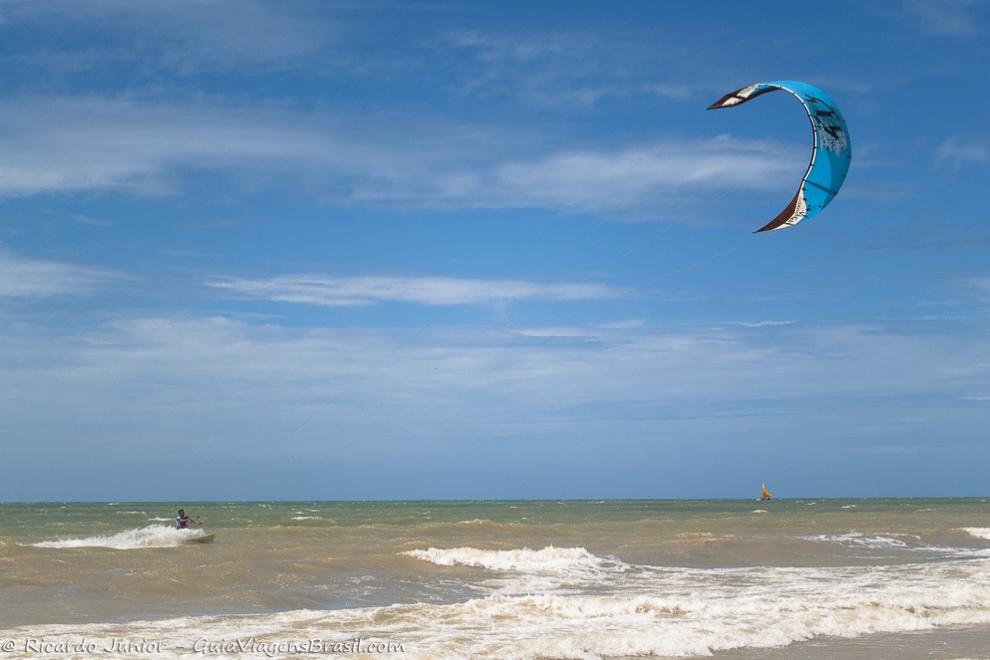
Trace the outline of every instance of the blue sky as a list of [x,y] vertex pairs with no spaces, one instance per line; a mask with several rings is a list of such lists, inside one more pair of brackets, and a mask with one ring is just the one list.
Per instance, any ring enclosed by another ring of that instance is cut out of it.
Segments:
[[[783,496],[986,495],[990,412],[990,235],[984,203],[990,166],[989,3],[916,1],[817,5],[720,3],[701,10],[670,3],[395,3],[35,1],[0,0],[0,446],[4,461],[0,500],[78,499],[550,497],[744,497],[764,480]],[[808,159],[808,120],[792,97],[775,93],[731,111],[705,112],[708,103],[744,84],[781,78],[806,80],[830,92],[851,127],[854,158],[848,181],[828,210],[791,230],[752,235],[790,200]]]

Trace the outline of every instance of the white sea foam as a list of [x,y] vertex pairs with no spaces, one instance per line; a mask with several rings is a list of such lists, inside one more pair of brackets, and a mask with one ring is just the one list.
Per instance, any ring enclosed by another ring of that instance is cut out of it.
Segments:
[[494,595],[451,604],[418,603],[326,611],[302,610],[263,615],[186,618],[114,624],[36,626],[0,631],[0,638],[15,639],[34,636],[51,640],[84,638],[101,643],[113,638],[171,639],[169,650],[190,655],[192,640],[255,638],[276,641],[333,637],[327,631],[347,631],[348,637],[401,642],[405,649],[391,658],[494,657],[521,660],[542,657],[593,658],[646,655],[665,656],[703,655],[740,647],[771,648],[822,635],[850,637],[873,633],[924,630],[945,625],[990,625],[990,561],[977,559],[879,567],[691,569],[670,568],[622,572],[593,592],[577,594]]
[[[907,548],[909,544],[902,535],[890,536],[883,536],[879,535],[869,536],[856,532],[851,532],[843,534],[824,534],[800,537],[805,540],[818,542],[837,543],[847,546],[863,547],[875,549],[892,548]],[[918,540],[918,537],[909,537]]]
[[298,515],[290,518],[297,521],[308,520],[316,520],[322,518],[319,516],[314,516]]
[[990,540],[990,528],[982,527],[969,527],[965,528],[962,528],[962,530],[975,537],[987,540]]
[[202,529],[177,529],[172,527],[160,525],[150,525],[145,527],[131,529],[112,535],[102,535],[83,538],[54,540],[33,544],[37,547],[61,549],[70,548],[98,547],[122,550],[153,548],[175,547],[187,541],[192,537],[204,535]]
[[752,510],[751,513],[767,513],[768,511],[764,509],[754,509],[756,510]]
[[512,571],[541,574],[554,573],[558,574],[596,572],[605,571],[609,572],[626,570],[630,566],[619,560],[599,557],[580,547],[562,548],[549,546],[538,551],[527,548],[507,550],[484,550],[468,547],[445,549],[431,547],[425,550],[412,550],[402,554],[443,566],[454,566],[458,565],[475,567],[498,571]]
[[849,509],[858,508],[857,505],[853,504],[849,504],[851,505],[845,505],[841,506],[841,509]]

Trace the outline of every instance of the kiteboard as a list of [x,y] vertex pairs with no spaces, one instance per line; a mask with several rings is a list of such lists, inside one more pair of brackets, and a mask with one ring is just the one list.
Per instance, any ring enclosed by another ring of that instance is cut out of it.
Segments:
[[213,542],[215,537],[212,533],[208,535],[196,536],[192,536],[184,540],[185,543],[197,543],[201,544]]

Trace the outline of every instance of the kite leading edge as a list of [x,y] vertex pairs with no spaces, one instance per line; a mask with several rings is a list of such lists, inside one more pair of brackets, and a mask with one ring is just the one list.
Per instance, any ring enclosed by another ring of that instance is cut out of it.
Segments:
[[734,107],[766,93],[779,90],[787,91],[801,102],[807,113],[812,127],[813,145],[810,163],[792,200],[780,214],[754,233],[785,228],[795,225],[802,220],[816,215],[836,196],[846,177],[851,161],[851,143],[846,123],[834,101],[823,91],[812,85],[798,81],[780,80],[753,84],[727,94],[707,108],[716,109]]

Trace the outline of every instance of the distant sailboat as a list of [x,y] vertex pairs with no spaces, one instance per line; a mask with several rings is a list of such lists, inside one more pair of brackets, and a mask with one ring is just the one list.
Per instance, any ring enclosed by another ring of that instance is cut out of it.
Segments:
[[774,496],[768,491],[764,482],[761,486],[761,493],[759,501],[763,501],[771,499]]

